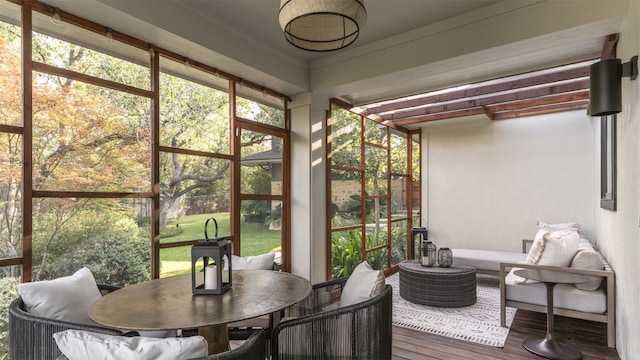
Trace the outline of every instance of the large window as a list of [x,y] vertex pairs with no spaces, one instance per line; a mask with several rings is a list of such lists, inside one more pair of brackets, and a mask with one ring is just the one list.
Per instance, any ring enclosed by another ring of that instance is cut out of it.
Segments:
[[[13,2],[0,1],[0,186],[0,292],[0,360],[7,354],[7,306],[17,295],[16,286],[19,282],[50,279],[71,274],[83,266],[89,267],[98,283],[124,285],[190,271],[190,246],[204,236],[205,221],[213,216],[219,224],[218,236],[231,238],[235,255],[253,255],[269,251],[276,252],[287,271],[287,232],[279,229],[288,217],[288,131],[285,96],[200,63],[190,66],[181,56],[121,34],[107,37],[103,27],[66,15],[63,21],[50,21],[54,9],[39,3],[36,11],[24,12]],[[21,13],[30,18],[22,25]]]
[[409,230],[419,216],[419,194],[412,190],[416,184],[414,176],[419,179],[419,147],[415,143],[415,137],[407,130],[399,128],[394,129],[350,111],[340,101],[333,105],[328,124],[328,158],[330,162],[328,193],[331,205],[330,230],[329,275],[333,277],[348,276],[359,263],[366,259],[375,269],[387,269],[409,258]]

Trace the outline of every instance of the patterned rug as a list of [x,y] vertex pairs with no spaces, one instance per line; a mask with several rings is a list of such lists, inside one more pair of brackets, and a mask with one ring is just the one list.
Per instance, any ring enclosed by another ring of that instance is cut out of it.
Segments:
[[412,303],[402,298],[399,293],[399,274],[397,273],[385,279],[393,288],[393,325],[475,343],[496,347],[503,347],[509,332],[509,328],[514,318],[517,309],[507,307],[507,328],[500,327],[500,298],[499,281],[497,277],[479,274],[477,282],[477,303],[471,306],[458,308],[449,308],[433,307]]

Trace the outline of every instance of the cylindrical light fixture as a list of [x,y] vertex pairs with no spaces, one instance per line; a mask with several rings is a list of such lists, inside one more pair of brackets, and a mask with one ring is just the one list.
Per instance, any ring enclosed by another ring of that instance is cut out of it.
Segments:
[[590,66],[590,116],[604,116],[616,114],[622,111],[622,93],[621,89],[622,65],[620,59],[609,59],[595,63]]
[[364,5],[364,0],[281,0],[279,16],[279,23],[285,34],[285,38],[293,45],[301,49],[320,52],[337,50],[346,47],[355,41],[366,21],[367,15]]

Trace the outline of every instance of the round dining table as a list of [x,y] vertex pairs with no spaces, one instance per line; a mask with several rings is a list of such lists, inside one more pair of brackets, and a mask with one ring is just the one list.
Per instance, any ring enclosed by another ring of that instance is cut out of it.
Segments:
[[[284,272],[268,270],[243,270],[233,272],[231,289],[221,295],[192,295],[192,287],[191,274],[181,275],[157,279],[123,287],[104,296],[95,302],[89,310],[89,317],[98,324],[125,330],[148,331],[187,329],[198,329],[198,334],[208,339],[210,355],[229,350],[227,323],[249,319],[280,311],[306,298],[311,292],[312,287],[309,281],[299,276]],[[203,273],[198,273],[198,281],[202,282]]]

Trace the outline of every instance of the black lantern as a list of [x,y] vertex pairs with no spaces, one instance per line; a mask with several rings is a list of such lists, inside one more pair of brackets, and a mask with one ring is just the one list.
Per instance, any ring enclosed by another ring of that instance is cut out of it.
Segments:
[[421,237],[423,241],[428,239],[428,231],[426,227],[412,227],[411,232],[412,245],[411,248],[411,259],[416,259],[415,247],[420,245],[421,243],[421,238],[420,240]]
[[[231,288],[232,281],[231,248],[231,244],[228,238],[218,238],[218,226],[217,221],[213,218],[209,218],[205,224],[205,239],[198,240],[196,244],[192,246],[191,254],[192,276],[192,292],[194,295],[201,294],[222,294]],[[216,229],[215,238],[209,239],[207,232],[207,227],[210,220],[214,221]],[[202,258],[202,270],[197,270],[197,263]],[[202,282],[199,281],[198,273],[203,273]]]
[[421,247],[421,251],[419,263],[423,266],[430,267],[436,265],[436,255],[437,257],[436,246],[430,241],[427,240],[422,242]]
[[447,247],[443,247],[437,250],[438,257],[438,265],[441,267],[445,267],[443,268],[450,267],[452,264],[453,258],[451,249]]

